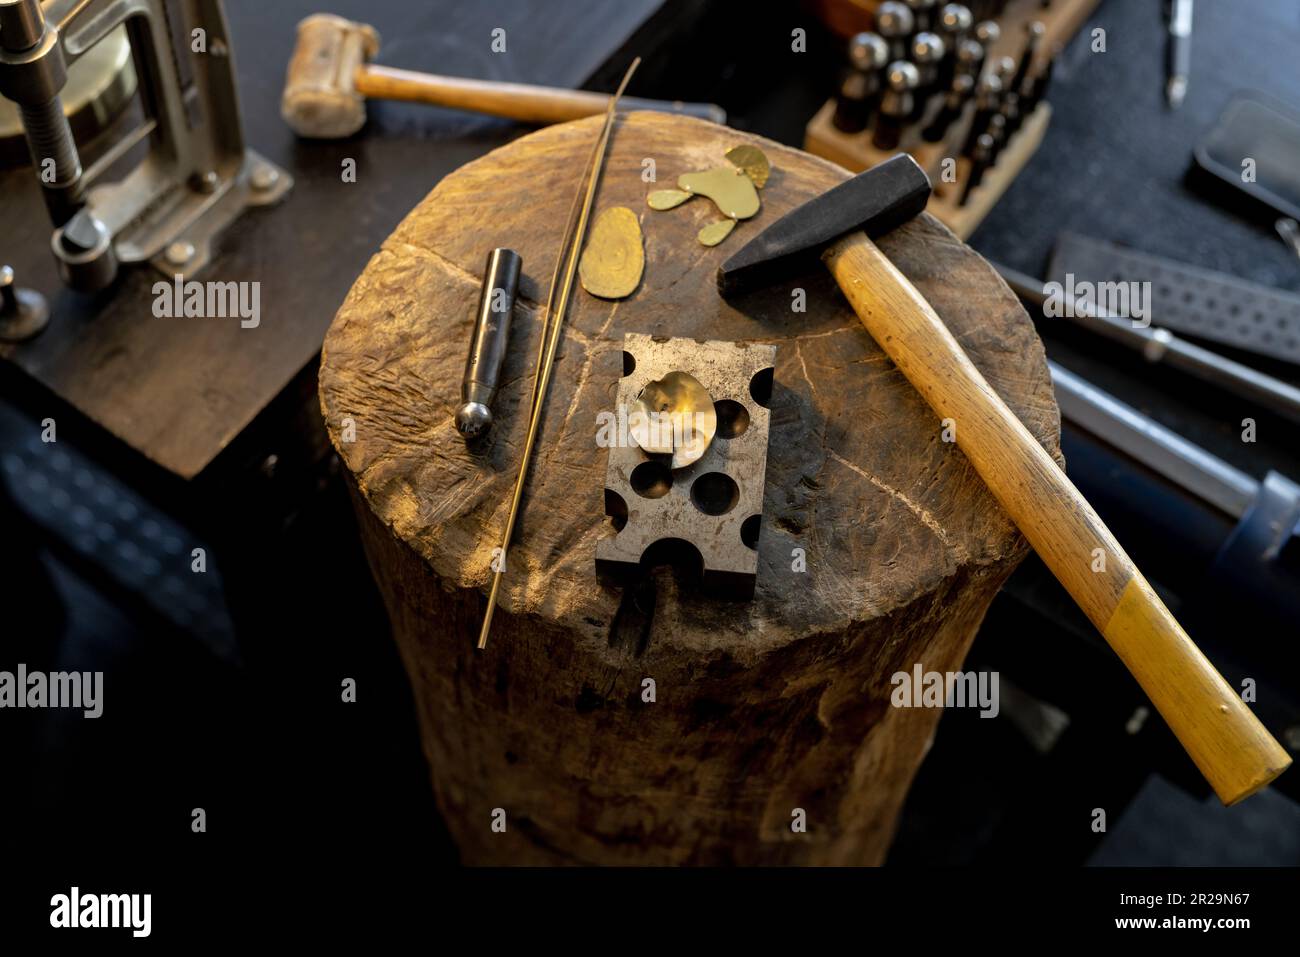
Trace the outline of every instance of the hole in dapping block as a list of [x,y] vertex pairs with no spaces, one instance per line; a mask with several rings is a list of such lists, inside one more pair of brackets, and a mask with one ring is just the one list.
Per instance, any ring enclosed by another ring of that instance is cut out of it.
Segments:
[[739,490],[735,481],[727,474],[720,472],[710,472],[698,477],[691,486],[691,498],[695,505],[706,514],[714,516],[723,515],[735,507],[739,497]]
[[636,367],[636,360],[632,353],[623,350],[622,355],[622,360],[623,370],[622,375],[625,377],[631,375],[634,371]]
[[748,547],[756,550],[761,530],[761,515],[756,514],[748,517],[742,524],[740,531],[742,542]]
[[672,474],[667,464],[657,459],[653,459],[641,463],[632,472],[629,481],[634,491],[640,496],[653,499],[666,495],[672,486]]
[[774,369],[770,367],[758,371],[750,380],[750,393],[756,403],[766,408],[770,407],[774,376]]
[[724,399],[714,403],[716,422],[716,435],[725,439],[733,439],[744,433],[749,426],[750,418],[747,410],[741,403]]
[[698,580],[703,574],[703,556],[693,543],[679,538],[665,538],[656,541],[645,549],[640,560],[640,565],[646,569],[663,565],[670,566],[678,573],[689,579]]
[[605,502],[605,513],[610,519],[613,526],[617,531],[621,531],[627,524],[629,511],[626,502],[620,494],[612,489],[606,488],[604,492]]

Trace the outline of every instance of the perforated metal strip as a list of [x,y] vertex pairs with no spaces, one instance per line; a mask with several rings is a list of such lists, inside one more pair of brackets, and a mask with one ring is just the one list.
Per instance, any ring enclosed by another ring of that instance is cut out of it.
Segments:
[[1114,244],[1071,234],[1063,234],[1056,244],[1049,273],[1052,280],[1066,285],[1068,273],[1075,283],[1150,282],[1150,301],[1152,324],[1177,332],[1300,365],[1300,296],[1214,272],[1127,249]]

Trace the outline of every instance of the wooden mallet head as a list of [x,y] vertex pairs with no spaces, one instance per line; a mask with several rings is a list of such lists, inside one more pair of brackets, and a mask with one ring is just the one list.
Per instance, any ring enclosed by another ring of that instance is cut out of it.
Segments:
[[337,138],[352,135],[365,124],[365,96],[356,87],[357,71],[379,50],[380,36],[371,26],[330,14],[315,14],[299,22],[296,45],[288,67],[281,106],[282,117],[298,135],[310,138]]

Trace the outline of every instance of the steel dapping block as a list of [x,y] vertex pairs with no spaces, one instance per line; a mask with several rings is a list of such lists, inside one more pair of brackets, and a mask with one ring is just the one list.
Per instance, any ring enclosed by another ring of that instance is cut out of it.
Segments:
[[[699,577],[705,589],[721,597],[752,598],[756,579],[768,443],[775,348],[769,345],[655,337],[630,333],[624,337],[623,378],[619,381],[615,409],[601,420],[597,438],[608,450],[605,484],[605,510],[617,532],[596,544],[596,571],[602,578],[617,583],[635,580],[645,567],[666,563]],[[695,388],[667,388],[688,376],[705,391],[712,402],[702,416],[701,431],[714,430],[702,455],[675,469],[669,450],[690,445],[692,435],[675,433],[639,443],[647,428],[690,429],[689,408],[669,407],[677,394],[695,410],[702,405]],[[637,415],[649,407],[667,414],[647,424]],[[662,451],[648,454],[642,446]]]
[[468,441],[482,437],[489,430],[493,420],[491,405],[497,393],[501,370],[508,347],[509,330],[522,262],[521,258],[515,251],[505,248],[496,248],[488,255],[476,318],[462,383],[462,403],[455,415],[456,428]]

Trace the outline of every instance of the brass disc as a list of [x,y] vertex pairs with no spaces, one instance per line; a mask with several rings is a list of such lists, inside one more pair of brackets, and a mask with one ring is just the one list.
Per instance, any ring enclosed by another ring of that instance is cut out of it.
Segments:
[[765,155],[758,147],[748,144],[743,144],[727,150],[726,158],[734,165],[745,172],[757,188],[764,187],[770,175],[770,164]]
[[672,455],[671,468],[680,469],[697,462],[707,450],[717,431],[716,411],[710,394],[696,378],[685,372],[675,371],[646,385],[640,394],[629,417],[629,431],[636,444],[650,455]]

